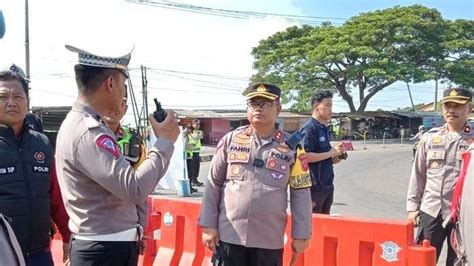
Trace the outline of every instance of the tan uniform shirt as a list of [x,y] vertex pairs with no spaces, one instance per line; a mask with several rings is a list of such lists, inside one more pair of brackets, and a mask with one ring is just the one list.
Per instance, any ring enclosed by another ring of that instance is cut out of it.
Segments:
[[[212,161],[209,175],[203,199],[199,224],[204,227],[218,229],[220,240],[228,243],[252,247],[270,249],[281,249],[284,245],[284,233],[287,222],[288,183],[305,188],[296,189],[290,188],[290,194],[292,221],[292,237],[298,239],[309,239],[311,235],[311,222],[312,218],[310,189],[311,181],[307,164],[306,154],[299,154],[297,159],[296,151],[291,149],[284,143],[288,137],[278,129],[270,140],[261,140],[248,126],[239,128],[227,134],[219,143]],[[295,174],[295,172],[304,172],[304,175]],[[303,175],[305,180],[297,179]],[[302,159],[306,159],[305,163],[301,164]]]
[[445,124],[443,127],[433,128],[425,134],[420,142],[415,158],[409,183],[407,198],[407,212],[420,210],[433,217],[437,217],[441,210],[442,218],[446,219],[449,215],[452,195],[455,184],[461,168],[461,153],[467,150],[472,137],[471,129],[466,126],[466,130],[453,138],[447,131],[447,127]]
[[174,148],[172,143],[168,140],[158,138],[148,157],[135,171],[121,153],[112,132],[103,122],[99,114],[92,108],[76,102],[64,121],[58,133],[56,149],[56,163],[59,185],[60,185],[65,206],[70,219],[69,226],[73,233],[84,235],[92,235],[116,233],[138,227],[138,218],[136,205],[144,202],[148,195],[152,193],[161,177],[165,174]]
[[474,144],[471,144],[469,151],[471,154],[470,162],[468,166],[463,186],[461,201],[459,218],[460,220],[460,231],[462,242],[462,249],[463,249],[468,262],[472,264],[465,264],[468,265],[473,265],[474,261],[474,235],[473,231],[474,225]]

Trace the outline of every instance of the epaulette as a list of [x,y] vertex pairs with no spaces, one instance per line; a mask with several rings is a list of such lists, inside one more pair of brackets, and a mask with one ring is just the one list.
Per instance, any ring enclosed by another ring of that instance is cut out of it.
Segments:
[[298,147],[297,146],[301,141],[304,137],[304,133],[299,133],[301,132],[297,131],[291,135],[286,142],[287,145],[293,150],[294,150]]
[[87,128],[91,129],[92,128],[100,127],[101,123],[95,118],[88,114],[84,116],[83,119],[84,122],[87,127]]

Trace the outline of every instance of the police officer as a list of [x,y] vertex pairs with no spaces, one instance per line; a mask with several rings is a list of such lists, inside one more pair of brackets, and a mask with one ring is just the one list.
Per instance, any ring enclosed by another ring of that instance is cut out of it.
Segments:
[[[408,188],[407,203],[408,219],[419,225],[417,242],[421,243],[423,239],[428,239],[436,249],[438,259],[445,239],[449,237],[453,223],[448,223],[453,189],[461,168],[461,154],[467,150],[472,138],[471,128],[467,125],[467,118],[471,111],[472,94],[469,90],[461,88],[451,88],[444,91],[443,100],[443,117],[446,122],[444,126],[429,130],[422,138],[416,153]],[[453,250],[449,244],[446,265],[452,265],[455,257]]]
[[200,121],[197,119],[193,119],[192,124],[191,130],[188,136],[189,143],[192,147],[192,163],[191,182],[193,185],[198,187],[203,186],[203,183],[198,181],[199,174],[200,170],[200,159],[201,141],[203,138],[203,132],[200,128]]
[[[122,126],[120,122],[126,113],[128,109],[127,101],[128,99],[127,87],[126,86],[125,96],[120,106],[120,110],[117,112],[110,112],[103,115],[104,120],[115,135],[118,146],[124,157],[132,166],[136,171],[139,165],[146,159],[147,155],[145,146],[142,138],[137,131],[127,126]],[[138,223],[144,228],[147,226],[148,222],[147,216],[148,212],[147,200],[142,203],[136,205],[138,216]],[[145,245],[146,241],[143,238],[140,244],[140,254],[144,254]]]
[[[0,212],[11,220],[11,225],[19,242],[27,265],[53,265],[52,255],[50,250],[51,220],[56,224],[63,238],[63,262],[68,259],[68,246],[70,235],[68,228],[68,218],[62,201],[54,167],[54,152],[47,137],[39,132],[32,130],[25,119],[28,108],[28,82],[22,70],[15,65],[11,65],[8,69],[0,71]],[[5,265],[3,260],[0,256],[0,264]],[[0,245],[1,249],[5,248]]]
[[108,57],[96,55],[81,49],[67,45],[66,48],[79,54],[79,64],[74,66],[79,95],[77,100],[61,126],[57,139],[56,160],[60,184],[67,211],[71,218],[69,226],[73,234],[71,245],[71,265],[136,265],[138,260],[138,244],[141,234],[136,205],[143,203],[155,188],[160,178],[165,174],[179,133],[177,122],[173,114],[169,113],[164,121],[159,123],[150,116],[150,122],[157,138],[146,159],[136,172],[120,151],[113,132],[107,126],[100,115],[119,111],[125,95],[125,82],[127,78],[127,67],[131,54],[120,57]]
[[199,222],[203,229],[202,239],[205,246],[214,251],[213,260],[214,265],[282,265],[282,258],[284,242],[284,233],[287,221],[287,194],[289,185],[292,217],[292,247],[297,254],[307,249],[311,233],[311,202],[309,189],[311,185],[304,148],[287,146],[288,135],[277,128],[276,120],[281,110],[280,99],[280,89],[274,85],[263,83],[258,83],[248,87],[244,93],[247,98],[247,114],[250,125],[241,127],[225,135],[220,141],[216,148],[204,194]]

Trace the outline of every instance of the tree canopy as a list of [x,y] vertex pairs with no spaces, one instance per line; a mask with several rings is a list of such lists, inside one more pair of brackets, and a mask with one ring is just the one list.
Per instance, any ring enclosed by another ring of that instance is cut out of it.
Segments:
[[[251,51],[254,58],[254,68],[258,71],[252,78],[252,82],[263,81],[271,82],[281,86],[283,103],[292,103],[292,108],[300,110],[309,110],[310,98],[314,91],[320,89],[330,89],[336,91],[347,103],[351,111],[364,111],[369,101],[374,95],[393,83],[400,81],[417,83],[435,79],[444,79],[469,87],[474,86],[473,73],[474,25],[472,20],[458,20],[454,21],[444,20],[438,11],[418,5],[406,7],[396,7],[361,14],[351,18],[340,26],[334,26],[329,23],[324,23],[319,26],[294,26],[260,41],[259,45]],[[360,104],[356,107],[353,97],[353,91],[358,91]]]

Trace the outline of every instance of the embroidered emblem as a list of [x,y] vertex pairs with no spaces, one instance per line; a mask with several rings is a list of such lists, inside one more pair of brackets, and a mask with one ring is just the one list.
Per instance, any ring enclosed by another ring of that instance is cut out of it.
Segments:
[[440,168],[440,163],[437,161],[432,161],[430,167],[431,168],[436,169]]
[[272,177],[277,180],[281,180],[282,179],[284,175],[280,173],[272,171],[271,174]]
[[434,144],[440,144],[442,142],[442,138],[438,136],[434,136],[436,137],[433,137],[432,142]]
[[304,153],[298,156],[298,161],[299,159],[301,163],[301,167],[305,172],[309,170],[309,166],[308,159],[306,153]]
[[44,163],[45,158],[45,154],[43,152],[39,151],[40,152],[35,152],[34,155],[34,157],[38,163]]
[[288,166],[284,164],[281,164],[280,167],[280,169],[286,171],[288,168]]
[[267,89],[263,84],[261,85],[257,88],[257,92],[266,92],[267,90]]
[[380,245],[382,249],[382,253],[381,258],[388,262],[395,262],[399,260],[398,255],[398,253],[401,249],[398,245],[397,243],[391,241],[387,241],[382,244],[380,244]]
[[241,161],[247,161],[248,159],[248,155],[244,153],[239,153],[238,156],[238,160]]
[[281,142],[282,138],[283,135],[281,130],[277,130],[275,133],[274,137],[276,141]]
[[322,135],[319,139],[320,142],[325,142],[326,140],[327,139],[323,136]]
[[237,165],[232,165],[231,168],[231,174],[235,176],[239,175],[241,172],[241,166]]
[[285,144],[280,144],[277,146],[277,150],[283,153],[288,153],[289,151],[289,147]]
[[98,137],[96,141],[97,146],[107,151],[113,155],[115,159],[119,157],[119,150],[115,141],[113,138],[107,135],[103,134]]
[[457,96],[458,94],[456,90],[452,90],[450,93],[450,96]]
[[269,160],[268,163],[268,168],[271,168],[272,169],[276,167],[276,161],[274,160]]

